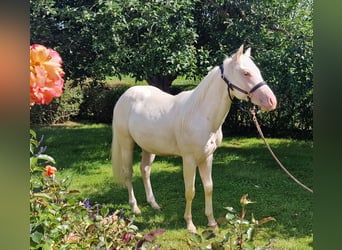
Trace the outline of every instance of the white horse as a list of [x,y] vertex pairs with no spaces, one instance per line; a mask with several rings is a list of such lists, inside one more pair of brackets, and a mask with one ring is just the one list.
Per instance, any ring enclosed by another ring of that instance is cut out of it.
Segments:
[[250,57],[250,48],[243,54],[243,44],[234,55],[224,60],[223,64],[212,69],[195,89],[182,92],[174,96],[166,93],[153,86],[134,86],[128,89],[119,99],[114,108],[113,115],[112,163],[115,182],[127,186],[129,197],[129,202],[133,212],[137,214],[141,213],[134,194],[132,183],[132,159],[134,142],[142,148],[142,158],[140,167],[146,194],[147,202],[155,209],[161,209],[155,200],[150,181],[151,165],[156,155],[174,155],[182,157],[186,204],[184,216],[189,231],[196,232],[196,228],[192,220],[191,206],[195,193],[194,185],[196,172],[196,167],[198,167],[205,193],[205,213],[208,219],[208,226],[217,227],[213,212],[212,201],[213,183],[211,174],[212,170],[213,153],[221,143],[222,139],[221,127],[228,113],[234,97],[243,100],[249,100],[266,111],[275,110],[277,103],[276,98],[272,91],[264,81],[259,70]]

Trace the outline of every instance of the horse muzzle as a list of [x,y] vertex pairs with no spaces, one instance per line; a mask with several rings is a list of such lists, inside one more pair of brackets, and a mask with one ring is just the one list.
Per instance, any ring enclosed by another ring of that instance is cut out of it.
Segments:
[[277,100],[275,96],[273,95],[268,95],[262,100],[261,101],[260,106],[263,111],[271,111],[275,109],[276,109],[277,105]]

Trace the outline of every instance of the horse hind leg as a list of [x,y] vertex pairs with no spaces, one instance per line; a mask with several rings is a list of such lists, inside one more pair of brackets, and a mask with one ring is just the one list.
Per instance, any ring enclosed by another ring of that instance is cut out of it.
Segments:
[[151,166],[155,158],[155,155],[143,150],[142,153],[142,158],[140,168],[145,190],[147,202],[155,209],[160,211],[160,207],[157,203],[154,196],[150,180]]
[[122,178],[124,179],[124,183],[128,191],[129,199],[129,203],[131,207],[133,213],[138,214],[142,213],[138,206],[136,198],[134,193],[132,181],[133,167],[132,165],[133,161],[133,157],[134,141],[130,138],[120,139],[120,146],[121,164]]

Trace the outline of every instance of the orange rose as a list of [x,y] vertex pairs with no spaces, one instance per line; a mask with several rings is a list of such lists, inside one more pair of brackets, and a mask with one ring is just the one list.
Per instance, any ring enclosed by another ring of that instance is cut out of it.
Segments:
[[56,97],[60,97],[63,91],[64,80],[63,79],[65,73],[64,72],[61,66],[62,64],[62,60],[59,54],[55,50],[42,46],[44,45],[35,44],[30,46],[30,106],[37,104],[48,104]]
[[57,171],[58,170],[54,167],[50,165],[47,165],[45,168],[45,170],[44,175],[46,176],[50,176],[54,175]]

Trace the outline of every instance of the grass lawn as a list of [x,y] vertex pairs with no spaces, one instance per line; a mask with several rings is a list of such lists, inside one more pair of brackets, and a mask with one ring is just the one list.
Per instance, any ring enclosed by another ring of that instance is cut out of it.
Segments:
[[[277,221],[264,224],[259,230],[255,240],[260,247],[272,241],[267,249],[313,249],[313,195],[291,180],[277,165],[259,138],[225,138],[221,147],[214,153],[213,172],[214,189],[213,198],[214,213],[216,218],[225,216],[226,211],[223,207],[231,206],[238,210],[241,196],[248,193],[249,199],[257,202],[248,206],[248,212],[253,212],[257,219],[270,216],[274,217]],[[53,126],[32,128],[37,132],[38,137],[44,135],[43,145],[47,145],[47,153],[55,158],[58,171],[57,178],[63,176],[71,176],[72,180],[71,189],[79,190],[78,198],[82,200],[89,197],[91,203],[109,204],[113,208],[124,208],[130,215],[127,190],[117,186],[113,183],[110,161],[111,131],[110,125],[98,124],[70,124],[61,126]],[[140,151],[137,147],[134,154],[134,174],[133,183],[142,214],[135,217],[135,224],[144,232],[148,232],[154,229],[161,228],[166,229],[166,233],[157,237],[156,242],[161,244],[162,249],[189,249],[188,243],[189,235],[185,229],[186,225],[183,218],[185,203],[181,161],[180,157],[157,157],[153,165],[151,179],[157,201],[162,207],[161,212],[156,212],[147,204],[139,169]],[[269,143],[284,165],[301,181],[313,189],[313,142],[287,139],[268,139]],[[204,214],[204,197],[202,185],[197,173],[196,184],[196,194],[193,204],[193,220],[199,232],[206,229],[207,220]]]

